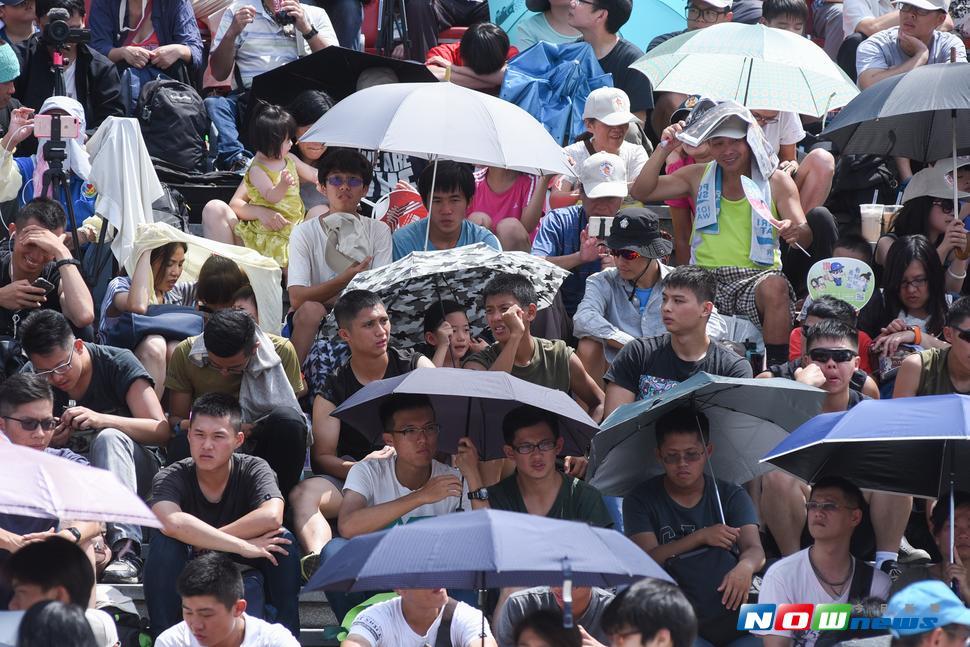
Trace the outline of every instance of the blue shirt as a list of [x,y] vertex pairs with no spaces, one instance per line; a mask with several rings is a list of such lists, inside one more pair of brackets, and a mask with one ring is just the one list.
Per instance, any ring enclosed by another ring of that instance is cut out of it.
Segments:
[[[93,184],[84,180],[70,172],[65,165],[65,170],[68,174],[69,196],[72,201],[76,221],[79,226],[86,219],[94,215],[97,192]],[[23,182],[18,198],[18,202],[21,207],[34,198],[34,183],[32,178],[36,163],[35,156],[14,158]],[[63,198],[63,191],[59,189],[53,197],[66,209]],[[73,228],[68,215],[65,230],[69,231]]]
[[[542,218],[532,248],[532,254],[542,257],[556,257],[577,253],[580,249],[580,233],[587,225],[588,219],[581,205],[552,210]],[[584,295],[587,277],[602,270],[600,261],[596,260],[575,267],[562,284],[561,293],[566,311],[572,317]]]
[[[414,251],[424,251],[425,240],[428,224],[427,217],[397,230],[393,233],[393,262],[398,260]],[[461,227],[461,231],[455,247],[460,247],[479,243],[483,243],[497,250],[502,251],[499,241],[489,230],[464,219]],[[438,250],[429,239],[427,250],[432,251]]]

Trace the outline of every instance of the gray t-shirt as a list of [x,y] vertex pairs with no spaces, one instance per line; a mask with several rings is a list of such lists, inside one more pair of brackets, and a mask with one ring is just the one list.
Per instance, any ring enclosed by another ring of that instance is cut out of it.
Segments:
[[[899,27],[893,27],[874,34],[860,44],[857,51],[856,59],[857,75],[861,75],[866,69],[889,69],[904,63],[911,58],[899,47],[898,38]],[[936,31],[931,45],[928,49],[929,53],[927,64],[947,63],[950,59],[950,47],[956,47],[957,53],[957,61],[967,62],[966,49],[962,40],[952,33]]]
[[[497,620],[494,635],[500,647],[514,647],[514,629],[517,624],[536,611],[543,610],[561,611],[549,587],[545,586],[526,589],[511,594],[503,606]],[[608,605],[614,599],[614,594],[602,588],[593,587],[589,605],[583,614],[574,618],[575,624],[580,625],[591,635],[603,644],[609,644],[609,637],[604,633],[600,623],[603,613]]]

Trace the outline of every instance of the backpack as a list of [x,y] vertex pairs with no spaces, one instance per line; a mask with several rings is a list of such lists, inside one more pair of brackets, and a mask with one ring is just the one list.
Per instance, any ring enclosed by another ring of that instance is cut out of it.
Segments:
[[163,183],[162,185],[163,195],[152,203],[152,209],[153,221],[166,223],[183,232],[189,232],[189,208],[184,198],[180,192]]
[[840,155],[836,164],[831,193],[825,204],[835,215],[840,225],[844,224],[857,225],[860,221],[859,204],[872,203],[874,194],[876,195],[875,203],[886,204],[895,204],[899,184],[895,174],[888,165],[889,158],[872,155]]
[[181,82],[169,79],[157,79],[143,85],[136,108],[136,113],[148,152],[154,158],[160,158],[169,165],[187,172],[204,172],[207,162],[206,138],[210,128],[210,121],[202,99],[195,89]]

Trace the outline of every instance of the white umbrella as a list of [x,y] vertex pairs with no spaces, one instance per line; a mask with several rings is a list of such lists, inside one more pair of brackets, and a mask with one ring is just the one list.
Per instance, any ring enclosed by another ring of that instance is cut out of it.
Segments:
[[339,146],[404,154],[426,159],[443,159],[505,168],[538,175],[555,173],[574,174],[562,149],[540,123],[523,109],[499,98],[453,84],[444,83],[401,83],[376,86],[357,92],[337,103],[304,134],[300,141],[325,143],[329,146]]
[[18,446],[0,437],[0,512],[38,518],[127,523],[160,528],[162,524],[142,500],[125,486],[110,472],[78,463],[34,449]]
[[723,23],[700,30],[691,31],[666,41],[630,66],[649,77],[655,91],[701,94],[716,100],[734,100],[751,109],[786,111],[820,117],[832,109],[844,106],[859,93],[856,86],[822,49],[808,39],[787,31],[759,25]]

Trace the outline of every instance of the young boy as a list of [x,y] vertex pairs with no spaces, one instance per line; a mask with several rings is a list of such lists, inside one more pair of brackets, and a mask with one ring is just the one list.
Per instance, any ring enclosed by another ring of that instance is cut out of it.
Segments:
[[298,647],[299,643],[285,627],[246,614],[247,603],[243,597],[244,589],[241,575],[235,563],[222,553],[212,552],[201,555],[188,563],[177,581],[177,589],[182,601],[183,621],[162,633],[155,642],[156,647],[232,647],[253,646]]
[[585,370],[578,356],[562,340],[549,340],[532,337],[529,326],[536,316],[538,299],[530,281],[521,275],[499,274],[490,280],[483,290],[483,299],[487,321],[496,342],[484,350],[466,358],[462,367],[477,370],[505,371],[521,379],[572,394],[580,399],[593,419],[599,423],[603,415],[603,392]]
[[488,344],[480,339],[472,338],[470,325],[463,305],[453,301],[447,300],[436,302],[426,310],[423,325],[425,343],[417,347],[427,357],[431,357],[433,364],[437,367],[460,367],[463,359],[469,352],[476,353],[488,348]]
[[515,472],[491,488],[481,487],[482,480],[477,474],[477,451],[467,438],[460,444],[457,463],[462,466],[470,464],[469,497],[484,501],[484,507],[532,514],[559,519],[582,521],[598,527],[612,527],[614,523],[605,506],[600,492],[576,478],[559,473],[556,468],[556,458],[562,450],[563,443],[556,415],[524,404],[510,411],[503,420],[504,451],[506,458],[515,463]]
[[390,450],[373,446],[353,427],[330,415],[345,400],[371,382],[404,374],[419,367],[433,367],[432,362],[419,353],[389,347],[391,324],[383,303],[375,293],[364,290],[352,290],[341,296],[333,306],[341,339],[350,347],[350,360],[331,374],[313,400],[313,428],[314,442],[311,449],[311,466],[319,478],[304,479],[290,495],[296,534],[306,555],[303,559],[302,569],[304,577],[308,579],[319,561],[320,552],[333,535],[325,518],[335,518],[342,502],[341,490],[351,468],[359,461],[369,458],[388,456]]
[[[655,423],[656,446],[655,458],[664,468],[664,474],[649,479],[637,486],[631,494],[623,499],[625,533],[658,563],[663,564],[673,557],[686,554],[704,547],[727,549],[738,546],[737,564],[725,572],[710,572],[699,570],[674,576],[693,580],[689,590],[697,590],[702,586],[721,593],[722,610],[697,608],[699,617],[710,620],[735,610],[746,601],[753,576],[765,563],[765,555],[761,544],[755,507],[745,490],[736,484],[718,480],[716,486],[705,473],[705,466],[713,450],[709,435],[709,422],[705,414],[689,406],[681,406],[661,416]],[[700,634],[705,637],[706,623],[702,623]],[[718,511],[723,509],[723,523]]]
[[439,80],[448,81],[468,88],[497,94],[497,89],[503,84],[506,62],[518,54],[518,49],[511,46],[509,37],[503,29],[494,23],[484,22],[472,25],[465,31],[459,43],[441,44],[429,50],[426,59],[426,66]]

